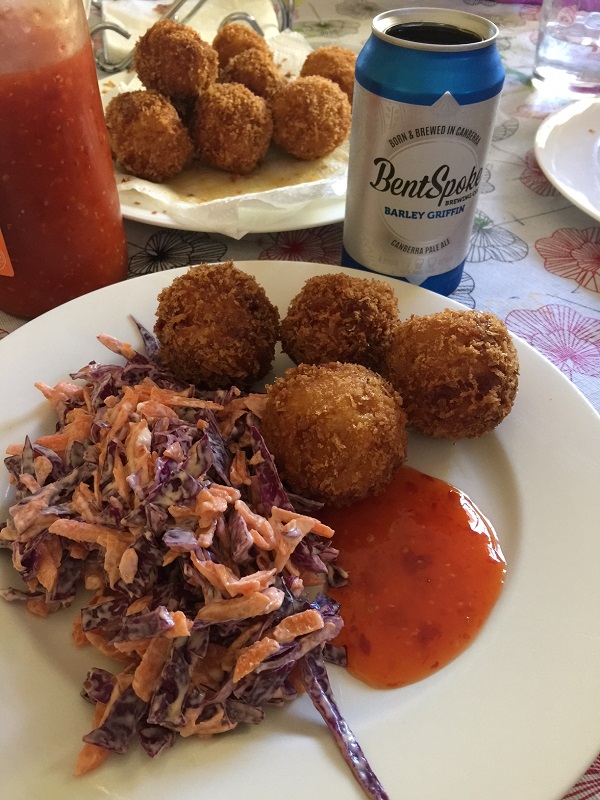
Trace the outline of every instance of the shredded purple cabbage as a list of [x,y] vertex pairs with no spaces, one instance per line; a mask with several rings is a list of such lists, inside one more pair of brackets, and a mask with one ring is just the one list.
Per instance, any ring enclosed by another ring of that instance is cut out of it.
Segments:
[[138,725],[143,717],[147,704],[137,696],[133,689],[129,687],[118,697],[102,724],[83,737],[84,742],[102,747],[115,753],[120,754],[127,752],[130,742],[137,730]]
[[176,736],[176,732],[158,725],[142,725],[138,731],[138,736],[140,743],[149,757],[154,758],[166,750],[173,746]]
[[294,509],[288,495],[283,486],[273,459],[257,427],[251,427],[250,432],[250,439],[254,453],[260,455],[261,459],[256,466],[256,496],[253,501],[257,512],[269,517],[273,505],[293,512]]
[[165,606],[159,606],[152,610],[147,612],[138,612],[121,618],[120,625],[120,629],[117,634],[111,637],[110,642],[114,644],[121,642],[157,637],[163,635],[174,627],[173,619],[169,612]]
[[159,347],[159,343],[157,337],[151,332],[146,329],[139,321],[132,317],[140,333],[148,359],[155,360]]
[[104,669],[95,667],[88,672],[81,691],[83,698],[94,704],[99,702],[104,704],[108,703],[112,694],[116,681],[115,676],[111,673]]
[[301,661],[302,678],[305,688],[315,706],[325,721],[343,757],[368,797],[374,800],[390,800],[388,796],[372,769],[354,735],[341,714],[332,694],[326,669],[322,657],[318,651],[310,650]]

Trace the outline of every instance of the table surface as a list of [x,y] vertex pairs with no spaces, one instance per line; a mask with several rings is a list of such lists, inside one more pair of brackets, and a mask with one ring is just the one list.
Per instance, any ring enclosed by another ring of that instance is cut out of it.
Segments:
[[[491,18],[500,28],[498,46],[507,72],[469,248],[463,279],[452,297],[469,307],[493,312],[505,321],[510,330],[532,344],[573,382],[596,409],[600,411],[600,224],[573,205],[550,184],[535,161],[534,148],[535,131],[546,116],[572,100],[540,93],[530,82],[540,11],[539,5],[496,3],[491,0],[421,1],[418,5],[459,8]],[[238,241],[218,234],[172,230],[126,221],[131,276],[209,261],[262,259],[312,262],[337,265],[341,262],[342,223],[301,230],[249,235]],[[368,36],[373,15],[399,4],[376,0],[296,0],[295,29],[305,35],[313,47],[335,43],[358,51]],[[600,800],[600,755],[564,800]],[[25,322],[0,312],[0,339]]]

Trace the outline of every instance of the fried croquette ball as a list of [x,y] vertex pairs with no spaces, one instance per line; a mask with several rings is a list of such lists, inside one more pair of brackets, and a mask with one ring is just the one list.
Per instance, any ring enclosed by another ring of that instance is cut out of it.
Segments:
[[269,100],[281,86],[284,80],[282,74],[269,56],[260,50],[250,49],[235,55],[226,65],[221,73],[220,80],[226,83],[239,83],[245,86],[255,94]]
[[157,91],[176,101],[184,101],[197,95],[218,79],[218,57],[216,51],[191,27],[166,19],[153,24],[138,41],[134,54],[134,66],[140,80],[146,88]]
[[212,85],[198,98],[191,130],[192,138],[199,156],[210,166],[237,174],[247,174],[253,171],[263,159],[270,145],[273,126],[271,112],[265,100],[255,95],[246,87],[236,83]]
[[129,172],[138,177],[155,182],[168,180],[181,172],[193,154],[193,146],[188,132],[170,101],[157,92],[140,90],[118,94],[110,101],[106,109],[106,122],[110,147],[116,161]]
[[317,48],[307,56],[303,64],[300,74],[302,76],[316,75],[327,78],[338,84],[352,104],[354,86],[355,70],[357,55],[350,49],[334,45]]
[[413,316],[398,326],[387,355],[387,377],[402,396],[409,423],[427,435],[455,440],[467,437],[477,437],[494,429],[510,412],[517,392],[519,368],[517,351],[503,322],[493,314],[478,311],[445,309],[445,311],[425,316]]
[[157,91],[175,100],[179,101],[194,97],[216,81],[218,76],[218,57],[216,51],[191,27],[167,19],[155,22],[138,41],[134,54],[134,66],[140,80],[146,88]]
[[302,160],[312,160],[329,154],[345,140],[349,133],[351,120],[351,107],[347,97],[337,84],[321,76],[308,76],[299,78],[283,85],[275,95],[271,104],[273,115],[273,139],[282,150]]
[[272,59],[272,52],[264,38],[254,30],[244,24],[236,23],[228,23],[217,33],[213,40],[212,45],[217,52],[220,67],[223,68],[232,58],[240,53],[250,49],[256,49],[260,50]]
[[268,448],[273,455],[283,480],[292,491],[333,506],[343,506],[376,492],[388,482],[406,458],[405,417],[400,396],[387,381],[361,365],[336,363],[320,365],[300,365],[289,370],[268,389],[261,430]]
[[333,361],[358,363],[378,372],[382,369],[385,352],[398,321],[398,309],[397,298],[391,286],[381,281],[350,276],[343,273],[333,273],[309,278],[300,291],[292,300],[281,326],[282,348],[296,364],[302,363],[317,364]]
[[231,261],[223,264],[202,264],[191,268],[161,291],[158,297],[157,319],[154,330],[159,341],[158,360],[181,380],[211,389],[228,387],[233,384],[241,388],[249,387],[268,372],[273,361],[275,344],[279,337],[279,313],[255,278],[234,267]]

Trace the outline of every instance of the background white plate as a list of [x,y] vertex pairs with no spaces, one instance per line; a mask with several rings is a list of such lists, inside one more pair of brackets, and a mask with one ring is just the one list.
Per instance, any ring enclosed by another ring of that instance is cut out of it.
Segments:
[[[254,224],[251,233],[276,233],[291,230],[307,229],[340,222],[344,219],[346,196],[339,198],[333,198],[311,201],[304,207],[299,210],[288,212],[284,209],[274,209],[270,215],[268,220],[264,220],[262,224]],[[129,220],[166,228],[180,230],[199,231],[199,225],[174,220],[166,213],[154,210],[151,202],[145,204],[143,195],[137,193],[135,202],[129,202],[121,196],[121,209],[124,218]]]
[[[329,670],[338,702],[392,800],[557,800],[571,787],[600,749],[600,581],[599,488],[600,418],[567,379],[529,346],[519,341],[521,383],[514,410],[492,435],[456,444],[410,436],[409,463],[464,489],[495,525],[509,566],[505,589],[485,628],[470,648],[450,665],[425,681],[393,691],[373,691],[336,668]],[[178,741],[174,748],[153,762],[136,747],[125,757],[112,756],[102,768],[79,780],[70,777],[82,735],[90,729],[92,707],[78,696],[81,684],[90,665],[107,666],[91,649],[75,650],[70,640],[71,610],[47,620],[33,618],[16,604],[0,603],[0,791],[7,800],[204,800],[245,800],[364,799],[308,699],[269,712],[264,724],[205,741]],[[54,423],[33,383],[37,380],[52,384],[92,359],[115,359],[94,338],[103,331],[141,346],[130,313],[151,328],[158,292],[185,268],[136,278],[75,300],[25,325],[0,342],[0,447],[52,429]],[[324,266],[271,262],[238,262],[238,266],[254,274],[283,312],[308,276],[337,270]],[[392,279],[382,278],[397,290],[401,316],[434,312],[456,304],[443,297]],[[0,553],[0,585],[11,583],[7,553]],[[0,479],[0,517],[10,501],[5,474]],[[289,362],[279,355],[275,367],[279,373]]]
[[538,129],[535,140],[535,155],[540,167],[550,182],[572,203],[595,219],[600,221],[600,99],[585,99],[568,106],[550,115],[543,121]]

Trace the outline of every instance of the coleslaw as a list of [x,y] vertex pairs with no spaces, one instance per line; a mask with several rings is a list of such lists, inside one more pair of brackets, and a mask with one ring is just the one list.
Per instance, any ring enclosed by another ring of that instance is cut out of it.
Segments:
[[369,798],[387,797],[332,697],[324,659],[339,660],[341,655],[331,643],[343,625],[337,604],[321,591],[323,585],[340,585],[348,577],[336,561],[338,552],[331,542],[333,530],[316,519],[319,505],[286,492],[259,429],[265,396],[232,389],[203,392],[177,381],[155,362],[157,341],[139,324],[147,355],[136,352],[132,346],[102,333],[99,341],[125,361],[121,364],[92,362],[55,386],[35,384],[57,412],[56,432],[10,447],[5,460],[15,498],[0,532],[0,545],[11,550],[13,565],[26,586],[1,590],[3,599],[23,603],[30,612],[44,617],[72,604],[82,586],[91,593],[77,615],[72,634],[77,646],[91,646],[117,663],[114,673],[96,666],[89,670],[80,694],[94,706],[93,719],[75,766],[75,775],[82,775],[100,766],[111,753],[124,754],[136,739],[151,758],[174,744],[178,736],[210,736],[262,721],[269,706],[281,706],[306,691],[326,722],[354,775]]

